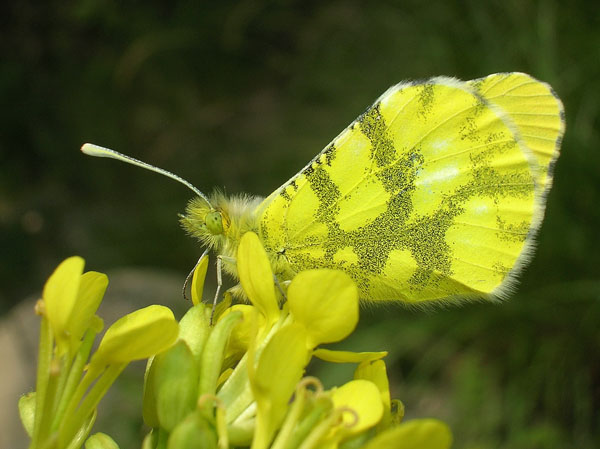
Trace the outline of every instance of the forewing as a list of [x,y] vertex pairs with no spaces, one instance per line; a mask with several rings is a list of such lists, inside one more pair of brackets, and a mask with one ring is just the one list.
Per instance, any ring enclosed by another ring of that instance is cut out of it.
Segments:
[[348,272],[357,283],[363,300],[398,300],[418,302],[457,296],[485,296],[502,294],[527,256],[536,216],[543,208],[541,191],[534,180],[540,171],[537,160],[521,137],[510,113],[503,110],[517,111],[518,107],[498,106],[499,99],[488,93],[492,103],[479,93],[482,88],[448,78],[435,78],[427,81],[400,84],[388,90],[380,99],[345,130],[298,174],[267,198],[261,207],[260,234],[267,251],[277,255],[277,267],[281,276],[289,278],[298,271],[318,267],[338,268]]

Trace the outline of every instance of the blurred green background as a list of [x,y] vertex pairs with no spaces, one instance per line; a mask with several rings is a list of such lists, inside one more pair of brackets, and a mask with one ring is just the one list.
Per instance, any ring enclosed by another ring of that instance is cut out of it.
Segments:
[[[347,346],[367,350],[387,349],[394,396],[404,400],[409,416],[434,416],[447,420],[455,431],[455,448],[600,448],[600,226],[600,88],[600,10],[595,2],[542,0],[362,2],[358,1],[122,2],[95,0],[68,2],[11,2],[0,6],[1,37],[0,90],[2,96],[0,146],[0,304],[4,314],[23,297],[38,291],[49,273],[66,255],[82,254],[89,268],[102,271],[129,266],[155,267],[180,273],[183,279],[201,251],[179,228],[176,214],[183,211],[191,192],[168,179],[113,161],[88,158],[79,153],[80,144],[88,141],[122,151],[179,174],[207,193],[217,186],[229,193],[242,192],[266,195],[288,179],[391,85],[403,80],[446,74],[467,80],[502,71],[523,71],[550,83],[565,103],[567,128],[536,256],[515,295],[503,305],[477,304],[425,313],[393,307],[366,310],[361,327]],[[343,374],[315,366],[314,370],[332,384]]]

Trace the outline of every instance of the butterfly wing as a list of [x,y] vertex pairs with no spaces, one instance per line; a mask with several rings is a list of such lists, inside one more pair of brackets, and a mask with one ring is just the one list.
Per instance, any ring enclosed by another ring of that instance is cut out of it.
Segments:
[[[544,197],[540,181],[554,157],[545,145],[540,157],[530,149],[521,132],[529,129],[527,119],[517,120],[523,113],[544,116],[525,104],[505,101],[504,96],[514,86],[502,85],[493,78],[465,83],[449,78],[434,78],[426,81],[399,84],[386,92],[300,172],[267,198],[259,208],[259,233],[265,247],[274,258],[276,273],[287,279],[303,269],[326,267],[345,270],[357,283],[364,301],[394,300],[420,302],[458,296],[485,297],[502,296],[529,255],[534,231],[541,221]],[[560,126],[554,135],[557,141],[562,133]]]
[[501,108],[510,118],[517,128],[518,135],[532,152],[538,165],[538,170],[535,174],[536,181],[545,193],[550,189],[552,181],[552,174],[555,162],[558,157],[561,143],[565,128],[564,108],[560,100],[548,84],[538,81],[525,73],[498,73],[466,83],[489,102]]

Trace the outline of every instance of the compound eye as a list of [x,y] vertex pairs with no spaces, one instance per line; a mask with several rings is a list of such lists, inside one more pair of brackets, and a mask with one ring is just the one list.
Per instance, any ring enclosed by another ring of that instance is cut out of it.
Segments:
[[208,213],[205,217],[205,223],[207,228],[210,233],[214,235],[223,234],[224,230],[222,217],[221,213],[217,211],[213,211]]

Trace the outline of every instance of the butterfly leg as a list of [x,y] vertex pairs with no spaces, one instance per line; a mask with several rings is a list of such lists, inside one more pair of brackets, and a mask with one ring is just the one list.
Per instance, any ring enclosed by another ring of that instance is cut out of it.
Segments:
[[285,281],[281,283],[279,281],[279,280],[275,274],[273,275],[274,281],[274,282],[282,297],[284,302],[287,301],[287,297],[283,289],[281,284],[286,284],[286,287],[289,283],[289,281]]
[[191,300],[186,296],[187,287],[189,283],[193,277],[193,275],[196,269],[203,259],[203,258],[207,256],[209,249],[207,248],[202,254],[192,269],[187,276],[184,282],[182,290],[182,293],[184,300]]
[[210,323],[212,326],[216,306],[220,291],[222,287],[222,262],[223,256],[219,255],[218,254],[216,264],[217,282],[217,286],[213,302],[210,319]]
[[236,262],[235,258],[225,256],[221,255],[218,255],[216,264],[217,278],[217,286],[215,294],[213,301],[213,305],[212,307],[210,323],[212,324],[216,306],[222,285],[222,274],[223,268],[222,270],[223,261],[230,263],[234,263]]

